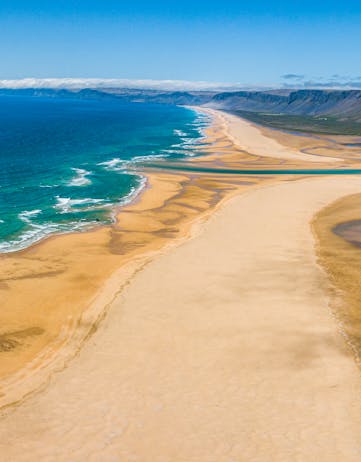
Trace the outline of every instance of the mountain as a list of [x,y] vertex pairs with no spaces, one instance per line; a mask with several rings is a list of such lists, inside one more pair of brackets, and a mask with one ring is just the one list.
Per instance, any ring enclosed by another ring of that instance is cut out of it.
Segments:
[[126,102],[148,102],[166,104],[189,105],[200,105],[231,111],[240,111],[252,113],[260,113],[278,115],[308,116],[312,117],[329,116],[342,121],[351,120],[357,123],[361,122],[361,91],[357,90],[289,90],[285,89],[264,91],[239,91],[225,92],[203,91],[171,91],[110,88],[100,90],[92,89],[73,90],[61,89],[0,89],[0,95],[16,95],[95,99],[112,98]]
[[331,116],[343,119],[349,118],[356,119],[361,121],[361,91],[355,90],[299,90],[295,91],[291,91],[287,94],[280,94],[268,92],[245,92],[221,93],[214,95],[208,105],[219,109],[236,110],[255,112],[266,112],[272,114],[285,114],[298,115],[321,116]]

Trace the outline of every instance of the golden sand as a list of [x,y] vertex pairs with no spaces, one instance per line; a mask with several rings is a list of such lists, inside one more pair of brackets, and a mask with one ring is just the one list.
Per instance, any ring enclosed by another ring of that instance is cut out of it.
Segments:
[[[96,327],[104,314],[104,304],[109,303],[138,267],[168,243],[187,234],[192,220],[206,213],[227,195],[237,188],[237,180],[230,183],[216,179],[165,174],[149,175],[149,186],[141,201],[122,210],[115,225],[111,227],[103,227],[87,233],[74,233],[49,239],[25,251],[2,256],[1,275],[1,307],[2,331],[0,337],[0,353],[2,357],[0,364],[1,404],[6,405],[19,400],[13,397],[24,392],[31,383],[38,385],[35,375],[42,381],[49,371],[77,351],[83,342]],[[133,269],[121,271],[117,281],[111,284],[114,289],[104,295],[103,285],[118,269],[130,264]],[[102,302],[96,300],[99,295]]]
[[[226,197],[262,182],[274,181],[273,177],[249,179],[242,177],[223,177],[219,175],[157,173],[148,173],[148,188],[135,203],[120,210],[114,226],[104,226],[85,233],[74,233],[52,237],[23,251],[1,256],[0,279],[1,326],[0,331],[0,407],[19,401],[45,382],[52,371],[63,368],[66,362],[76,353],[87,338],[97,327],[105,312],[105,308],[126,283],[134,272],[166,245],[187,236],[195,219],[203,219]],[[219,145],[228,143],[230,152],[233,156],[232,147],[225,135],[220,133],[212,144],[214,150]],[[208,133],[212,137],[212,128]]]
[[[342,160],[334,157],[329,157],[325,155],[317,155],[313,153],[308,153],[307,140],[313,146],[323,144],[318,140],[309,138],[303,141],[299,140],[296,148],[288,141],[297,138],[302,138],[292,135],[284,134],[281,142],[277,139],[273,135],[272,131],[264,128],[260,129],[250,122],[228,113],[217,113],[222,120],[226,133],[233,144],[242,150],[257,156],[267,157],[305,162],[321,163],[334,162]],[[212,109],[205,109],[211,116],[215,111]]]
[[333,229],[339,224],[361,219],[361,193],[341,198],[320,211],[316,216],[313,222],[313,226],[318,243],[317,249],[320,262],[327,272],[333,284],[333,301],[332,306],[341,324],[347,340],[351,345],[359,362],[361,357],[361,288],[360,284],[361,276],[361,249],[334,233]]
[[144,268],[113,302],[104,321],[65,370],[54,376],[46,388],[0,419],[0,454],[7,460],[19,462],[95,462],[112,461],[173,462],[285,461],[358,462],[361,456],[361,417],[359,373],[328,308],[328,281],[316,262],[309,222],[316,211],[340,195],[361,190],[361,178],[352,176],[346,183],[341,176],[284,183],[258,189],[247,194],[236,196],[215,213],[190,240],[177,247],[169,248]]
[[[358,374],[328,308],[328,283],[316,263],[309,223],[313,214],[336,198],[361,191],[359,177],[328,177],[295,181],[299,177],[255,176],[158,172],[147,173],[148,187],[135,203],[118,211],[116,224],[84,233],[55,236],[24,251],[2,256],[0,273],[2,317],[0,336],[0,405],[23,404],[9,408],[0,421],[0,452],[7,460],[37,462],[136,460],[155,462],[257,460],[286,461],[293,460],[360,461]],[[287,134],[276,140],[252,125],[252,137],[243,122],[229,124],[223,114],[212,112],[215,121],[207,133],[211,146],[204,148],[204,156],[191,161],[208,167],[265,168],[305,167],[318,156],[300,150],[325,146],[323,141],[300,136],[296,152],[287,157]],[[328,155],[321,167],[340,165],[358,166],[361,162],[348,158],[341,162]],[[188,236],[201,235],[177,248]],[[256,151],[269,142],[266,155]],[[249,153],[239,141],[244,135]],[[204,224],[215,209],[211,222]]]

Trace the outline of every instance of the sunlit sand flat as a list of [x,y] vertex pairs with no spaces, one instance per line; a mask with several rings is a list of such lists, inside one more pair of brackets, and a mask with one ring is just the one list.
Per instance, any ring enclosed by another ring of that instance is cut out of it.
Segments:
[[1,453],[7,461],[69,461],[69,456],[76,461],[126,460],[161,461],[300,460],[357,461],[361,458],[359,374],[328,305],[326,277],[317,265],[309,222],[316,211],[342,194],[348,194],[361,190],[361,178],[351,176],[346,184],[342,178],[333,177],[295,182],[267,187],[234,199],[217,212],[194,239],[158,258],[135,277],[130,285],[114,302],[101,327],[66,370],[54,377],[44,391],[11,412],[0,423]]
[[210,0],[68,1],[1,0],[0,5],[1,60],[0,89],[0,462],[361,462],[361,1],[214,1]]
[[225,124],[226,129],[229,136],[236,146],[254,155],[290,160],[311,162],[320,163],[340,161],[343,159],[325,156],[319,156],[302,152],[294,147],[286,146],[282,144],[277,140],[270,136],[265,135],[266,130],[262,130],[258,127],[250,122],[235,115],[228,113],[222,112],[207,108],[203,110],[207,113],[218,116]]
[[[18,254],[5,256],[1,273],[8,276],[4,298],[5,342],[15,338],[14,349],[2,352],[1,386],[0,453],[6,462],[79,462],[138,461],[147,462],[316,461],[359,461],[361,456],[360,380],[352,341],[334,310],[335,295],[325,272],[317,263],[316,245],[326,245],[313,236],[311,224],[316,214],[337,199],[361,192],[361,176],[352,175],[309,178],[305,176],[223,175],[217,171],[218,166],[272,168],[309,167],[308,158],[325,159],[325,168],[335,164],[335,159],[299,153],[299,158],[259,155],[257,136],[249,151],[234,142],[235,119],[231,122],[220,113],[214,113],[214,122],[206,133],[211,144],[203,148],[204,156],[194,159],[195,166],[214,166],[213,174],[150,172],[148,188],[137,202],[119,211],[117,224],[89,232],[54,237]],[[37,300],[57,306],[56,313],[48,317]],[[344,159],[342,166],[360,167],[356,156]],[[26,314],[20,309],[26,298],[32,301]],[[319,141],[305,139],[297,142],[308,146]],[[50,271],[40,273],[45,261]],[[40,331],[28,331],[35,325]]]

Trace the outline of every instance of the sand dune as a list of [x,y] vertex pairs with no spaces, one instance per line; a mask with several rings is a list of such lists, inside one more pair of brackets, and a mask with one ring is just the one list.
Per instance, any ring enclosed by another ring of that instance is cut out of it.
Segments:
[[309,223],[315,212],[339,196],[361,191],[361,177],[329,177],[303,180],[265,187],[234,198],[218,211],[193,239],[157,258],[135,277],[129,287],[115,301],[101,327],[67,369],[53,377],[48,387],[0,420],[0,450],[3,460],[21,462],[86,462],[135,461],[150,462],[313,461],[358,462],[361,457],[361,418],[359,374],[328,307],[327,280],[315,261],[314,242]]

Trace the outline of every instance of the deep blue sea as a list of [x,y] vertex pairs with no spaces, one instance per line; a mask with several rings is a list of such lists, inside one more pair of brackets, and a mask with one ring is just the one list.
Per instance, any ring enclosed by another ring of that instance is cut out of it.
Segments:
[[84,229],[98,223],[110,223],[114,218],[114,207],[129,202],[144,187],[145,181],[140,169],[135,172],[133,167],[138,163],[151,158],[164,158],[168,161],[195,155],[196,145],[202,140],[202,129],[208,122],[207,117],[184,107],[138,103],[125,103],[115,100],[95,100],[13,96],[0,96],[0,252],[8,252],[24,248],[50,234]]

